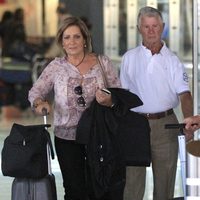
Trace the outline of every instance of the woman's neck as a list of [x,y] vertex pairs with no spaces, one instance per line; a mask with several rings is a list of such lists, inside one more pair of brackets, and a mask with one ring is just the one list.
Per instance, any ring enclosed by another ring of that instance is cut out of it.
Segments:
[[82,53],[78,55],[70,55],[66,56],[66,60],[70,63],[76,67],[77,67],[84,61],[85,57],[85,52]]

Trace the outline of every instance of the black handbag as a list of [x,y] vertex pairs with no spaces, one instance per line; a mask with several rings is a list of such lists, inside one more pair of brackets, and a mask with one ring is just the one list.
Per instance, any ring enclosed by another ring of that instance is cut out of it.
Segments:
[[26,126],[14,123],[9,134],[4,141],[2,152],[2,161],[1,165],[3,175],[6,176],[21,178],[41,178],[45,177],[48,173],[47,150],[47,144],[48,142],[51,152],[52,159],[54,159],[54,155],[53,148],[50,137],[49,133],[46,128],[51,126],[49,125],[32,125]]

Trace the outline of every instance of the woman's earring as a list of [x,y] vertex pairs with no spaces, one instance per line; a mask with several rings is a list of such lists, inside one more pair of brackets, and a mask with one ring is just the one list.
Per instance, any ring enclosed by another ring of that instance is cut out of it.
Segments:
[[85,49],[87,47],[85,43],[84,46]]

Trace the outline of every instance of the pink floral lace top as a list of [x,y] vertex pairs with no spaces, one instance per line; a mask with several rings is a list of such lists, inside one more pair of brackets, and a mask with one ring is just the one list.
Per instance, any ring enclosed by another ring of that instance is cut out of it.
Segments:
[[[80,73],[76,67],[66,61],[64,57],[61,58],[56,58],[49,63],[33,86],[29,92],[29,100],[32,106],[34,100],[39,97],[40,98],[45,99],[48,93],[53,90],[54,92],[54,132],[57,137],[64,139],[71,140],[75,140],[76,134],[76,127],[79,120],[83,111],[87,108],[95,97],[95,93],[98,88],[104,88],[104,82],[101,70],[99,63],[93,66],[86,74],[82,75]],[[116,68],[115,69],[110,60],[107,56],[101,56],[101,59],[108,84],[108,87],[121,87],[120,82]],[[80,107],[77,103],[77,99],[80,95],[75,94],[74,89],[75,87],[81,84],[82,86],[83,93],[82,95],[86,102],[86,107]]]

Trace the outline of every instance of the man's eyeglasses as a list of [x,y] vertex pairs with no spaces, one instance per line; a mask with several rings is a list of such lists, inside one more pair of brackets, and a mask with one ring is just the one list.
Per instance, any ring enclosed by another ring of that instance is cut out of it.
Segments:
[[78,96],[77,103],[80,107],[85,107],[86,105],[85,99],[83,98],[82,94],[83,94],[82,90],[82,86],[78,86],[74,88],[75,95],[76,94],[81,96],[79,98]]

